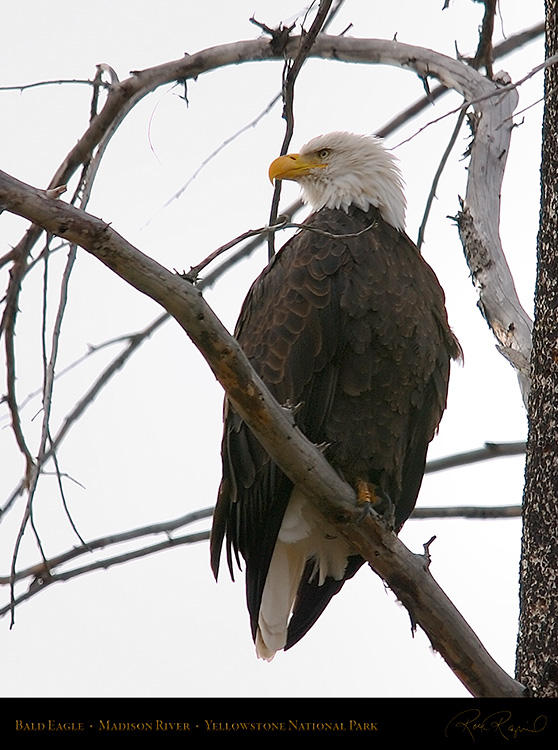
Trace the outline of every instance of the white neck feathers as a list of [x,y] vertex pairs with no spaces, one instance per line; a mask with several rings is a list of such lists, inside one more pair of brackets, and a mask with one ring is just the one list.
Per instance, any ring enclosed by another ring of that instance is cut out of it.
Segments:
[[406,202],[403,191],[402,177],[394,157],[388,152],[380,139],[375,137],[342,132],[338,132],[316,137],[307,143],[300,151],[301,156],[312,154],[323,155],[324,167],[315,169],[297,179],[301,187],[303,200],[317,210],[324,208],[340,208],[347,211],[351,204],[365,211],[371,206],[378,208],[383,219],[399,230],[404,230]]

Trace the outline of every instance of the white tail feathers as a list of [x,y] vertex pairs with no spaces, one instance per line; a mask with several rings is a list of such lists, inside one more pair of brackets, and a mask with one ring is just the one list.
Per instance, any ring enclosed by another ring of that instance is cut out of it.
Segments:
[[288,621],[293,608],[297,591],[306,562],[306,557],[303,550],[297,545],[282,542],[278,540],[275,547],[267,578],[259,614],[256,648],[258,657],[270,661],[278,650],[282,649],[286,644]]
[[270,662],[277,651],[285,647],[289,621],[303,573],[308,560],[315,559],[315,565],[312,577],[317,575],[320,586],[328,575],[338,580],[343,578],[350,549],[344,538],[338,537],[334,529],[295,487],[290,499],[277,540],[267,576],[260,607],[256,645],[257,656]]

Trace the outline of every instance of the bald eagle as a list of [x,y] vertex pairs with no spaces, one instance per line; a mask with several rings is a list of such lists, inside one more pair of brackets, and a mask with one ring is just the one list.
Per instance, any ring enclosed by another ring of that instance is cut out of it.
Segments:
[[[234,334],[256,371],[280,403],[296,405],[295,422],[310,440],[323,447],[327,459],[346,481],[353,485],[362,501],[370,500],[391,508],[395,531],[399,530],[414,508],[424,471],[428,444],[434,436],[446,405],[450,360],[459,356],[459,345],[448,325],[443,292],[435,275],[404,231],[406,205],[399,169],[379,138],[342,132],[315,137],[297,153],[279,157],[270,166],[269,179],[298,181],[304,200],[314,209],[302,229],[280,250],[252,286],[243,305]],[[235,563],[245,562],[247,601],[257,656],[270,661],[278,650],[291,648],[310,629],[332,598],[365,562],[272,461],[230,404],[226,402],[222,455],[223,472],[211,533],[211,562],[216,579],[224,541],[231,577]]]

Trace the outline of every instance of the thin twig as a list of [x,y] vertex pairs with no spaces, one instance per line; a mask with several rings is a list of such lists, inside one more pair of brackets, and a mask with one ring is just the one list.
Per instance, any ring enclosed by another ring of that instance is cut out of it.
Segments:
[[[59,79],[57,80],[49,80],[36,82],[29,84],[22,84],[7,86],[0,86],[0,91],[18,91],[22,92],[29,89],[47,86],[75,84],[81,85],[96,86],[95,81],[84,79]],[[109,84],[101,84],[107,88]]]
[[427,200],[417,239],[417,247],[420,249],[423,243],[426,227],[439,182],[452,150],[454,146],[466,115],[466,109],[461,109],[458,116],[457,121],[448,142],[434,176]]
[[156,216],[171,205],[174,201],[178,200],[206,167],[228,146],[236,140],[243,134],[251,129],[255,128],[264,117],[272,111],[275,106],[281,99],[281,94],[279,93],[274,96],[257,116],[226,139],[206,157],[203,160],[186,181],[171,197],[166,200],[163,204],[145,223],[140,229],[144,229],[149,226]]
[[281,230],[293,228],[306,231],[331,238],[352,238],[357,237],[369,231],[376,226],[375,222],[369,225],[362,230],[352,233],[341,233],[339,234],[320,229],[307,224],[301,223],[289,222],[287,216],[279,216],[278,221],[275,225],[271,226],[266,225],[257,229],[247,231],[213,251],[206,259],[196,266],[191,268],[189,272],[182,274],[183,278],[191,282],[195,282],[203,269],[219,256],[241,242],[251,237],[266,234],[275,233]]
[[203,541],[209,538],[209,532],[205,531],[174,538],[170,537],[163,542],[99,561],[61,573],[54,573],[55,569],[79,557],[97,550],[159,534],[169,534],[183,527],[212,516],[213,508],[205,508],[187,514],[171,521],[153,524],[129,531],[96,539],[47,560],[43,556],[43,562],[14,573],[7,577],[0,577],[0,585],[10,585],[32,579],[30,586],[25,594],[17,596],[12,592],[10,604],[0,608],[0,617],[11,611],[21,603],[44,590],[46,585],[55,582],[69,580],[94,570],[104,569],[152,554],[159,551],[180,545]]
[[[115,565],[136,560],[173,547],[205,541],[209,538],[209,532],[204,531],[175,538],[171,538],[156,544],[111,558],[93,562],[87,565],[62,573],[50,574],[46,572],[34,580],[27,591],[23,594],[15,597],[13,605],[15,607],[39,593],[52,583],[68,581],[79,576],[101,569],[105,570]],[[0,608],[0,617],[4,616],[11,608],[11,604]]]
[[[46,568],[42,562],[16,572],[15,579],[19,582],[30,577],[38,577],[79,557],[104,548],[117,545],[160,534],[169,534],[197,522],[212,517],[213,507],[207,507],[183,515],[175,519],[163,522],[159,522],[123,532],[97,538],[86,543],[81,547],[75,547],[50,559]],[[0,576],[0,585],[7,585],[10,581],[10,577]]]

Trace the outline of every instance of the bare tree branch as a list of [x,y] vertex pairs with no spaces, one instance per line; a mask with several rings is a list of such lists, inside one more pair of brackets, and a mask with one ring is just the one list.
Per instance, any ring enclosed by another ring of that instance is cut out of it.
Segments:
[[494,54],[492,42],[492,38],[494,29],[494,20],[497,10],[498,0],[482,0],[485,5],[485,12],[480,30],[478,47],[474,57],[471,61],[472,66],[477,69],[484,66],[489,79],[493,79],[493,62]]
[[[4,616],[25,601],[45,590],[46,586],[52,583],[66,581],[96,570],[103,570],[138,559],[175,547],[209,540],[211,531],[205,530],[177,537],[175,532],[183,527],[212,516],[214,508],[208,507],[166,522],[161,522],[118,534],[114,534],[90,541],[72,549],[8,576],[0,576],[0,586],[22,583],[30,579],[28,589],[22,594],[15,595],[13,601],[0,608],[0,617]],[[415,508],[409,520],[456,519],[488,519],[521,518],[521,504],[508,506],[471,506]],[[132,540],[143,540],[149,535],[166,535],[166,540],[107,558],[79,567],[57,573],[56,569],[79,557],[107,547],[121,545]]]
[[[14,572],[9,576],[0,576],[0,586],[22,583],[30,578],[29,589],[22,595],[16,595],[12,603],[0,609],[0,617],[30,598],[44,591],[47,584],[70,579],[94,570],[107,569],[131,560],[149,555],[175,546],[209,540],[210,531],[206,530],[180,537],[172,535],[187,525],[212,517],[214,506],[198,510],[168,521],[152,524],[129,531],[105,536],[82,544],[30,567]],[[487,519],[520,518],[522,509],[520,504],[503,506],[418,507],[414,509],[410,520],[463,518],[468,519]],[[426,473],[432,473],[504,456],[520,455],[525,452],[525,442],[512,443],[486,443],[484,448],[427,462]],[[66,571],[62,574],[56,573],[56,569],[86,554],[112,546],[116,546],[133,541],[143,540],[148,536],[162,534],[168,537],[166,541],[144,547],[119,555]]]
[[[33,566],[15,573],[15,583],[30,580],[27,590],[21,594],[15,595],[14,600],[0,608],[0,618],[11,612],[14,608],[45,590],[52,583],[65,582],[94,571],[103,570],[179,546],[208,541],[210,537],[210,531],[206,530],[179,536],[170,534],[182,527],[212,516],[213,506],[176,519],[136,529],[132,531],[103,537],[89,542],[83,542],[82,547],[74,547],[70,550]],[[411,518],[415,520],[464,518],[469,519],[521,518],[521,505],[513,506],[480,507],[475,506],[448,508],[419,508],[414,510]],[[163,541],[136,549],[61,572],[55,572],[57,568],[76,558],[110,546],[118,546],[130,540],[142,539],[156,534],[164,534],[167,538]],[[0,585],[11,585],[12,576],[6,577],[0,576]]]
[[525,441],[516,441],[518,442],[499,443],[486,442],[483,448],[437,459],[433,459],[427,462],[426,473],[432,473],[461,466],[469,465],[495,458],[507,456],[525,455],[526,445]]
[[522,508],[520,504],[515,505],[497,506],[467,506],[445,507],[427,507],[415,508],[411,517],[413,520],[462,518],[467,519],[490,519],[521,518],[522,512]]
[[[22,570],[7,578],[0,576],[0,585],[10,585],[30,579],[29,588],[23,593],[15,596],[15,601],[0,608],[0,617],[4,616],[17,606],[45,590],[47,586],[53,583],[67,581],[93,571],[103,569],[144,557],[169,548],[208,540],[209,532],[203,531],[177,537],[169,536],[175,530],[212,516],[213,508],[205,508],[185,515],[171,521],[154,524],[118,534],[98,538],[43,562]],[[159,543],[101,560],[97,560],[87,565],[60,572],[54,572],[58,568],[79,557],[110,546],[121,545],[139,539],[164,533],[168,539]]]

